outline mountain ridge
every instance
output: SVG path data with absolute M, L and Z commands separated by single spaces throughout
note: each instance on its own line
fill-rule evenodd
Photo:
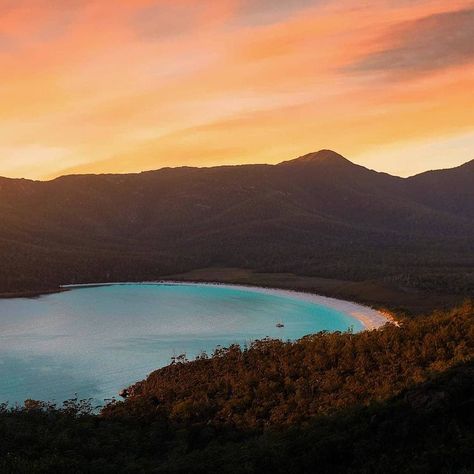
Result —
M 253 163 L 207 166 L 167 166 L 160 168 L 135 172 L 119 173 L 74 173 L 61 175 L 47 180 L 9 177 L 0 176 L 0 181 L 21 181 L 27 183 L 48 183 L 70 177 L 116 176 L 137 176 L 173 170 L 201 170 L 224 169 L 238 168 L 261 167 L 274 167 L 305 164 L 329 164 L 344 165 L 360 168 L 380 174 L 403 180 L 409 180 L 413 178 L 427 174 L 462 169 L 474 169 L 474 159 L 468 161 L 460 165 L 448 168 L 434 169 L 424 171 L 411 176 L 405 177 L 394 175 L 384 171 L 377 171 L 362 165 L 353 162 L 342 155 L 330 149 L 322 149 L 315 152 L 311 152 L 293 159 L 287 160 L 272 164 L 268 163 Z
M 331 164 L 340 164 L 344 163 L 348 165 L 356 165 L 342 155 L 332 150 L 328 149 L 322 149 L 315 152 L 311 152 L 293 159 L 283 161 L 277 164 L 277 166 L 280 165 L 297 164 L 306 163 Z
M 0 180 L 0 256 L 3 264 L 0 270 L 0 292 L 47 281 L 53 284 L 98 281 L 157 279 L 163 275 L 215 266 L 250 268 L 258 271 L 283 272 L 355 280 L 390 278 L 425 287 L 434 273 L 443 273 L 442 285 L 459 285 L 459 271 L 462 275 L 462 286 L 474 284 L 474 250 L 474 194 L 471 189 L 474 178 L 471 167 L 441 171 L 431 174 L 410 178 L 400 178 L 361 167 L 328 149 L 275 165 L 247 165 L 201 168 L 183 167 L 131 174 L 71 175 L 48 181 Z M 418 275 L 415 283 L 412 274 Z

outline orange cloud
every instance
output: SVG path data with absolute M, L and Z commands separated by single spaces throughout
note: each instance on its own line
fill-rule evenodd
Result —
M 472 56 L 472 2 L 459 0 L 377 1 L 296 0 L 289 2 L 258 0 L 224 0 L 220 2 L 188 0 L 69 0 L 46 3 L 40 0 L 0 1 L 0 175 L 38 177 L 50 177 L 66 172 L 123 172 L 177 165 L 211 165 L 223 163 L 275 162 L 319 148 L 332 148 L 362 161 L 376 149 L 380 155 L 378 169 L 398 170 L 392 147 L 418 152 L 420 140 L 452 143 L 453 137 L 462 136 L 463 144 L 474 124 L 473 110 L 474 60 Z M 471 156 L 455 157 L 446 152 L 446 163 L 467 161 Z M 405 165 L 398 172 L 408 173 Z

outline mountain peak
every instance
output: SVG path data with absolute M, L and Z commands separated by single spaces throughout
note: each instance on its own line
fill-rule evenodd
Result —
M 341 163 L 350 164 L 352 163 L 341 155 L 334 151 L 326 149 L 323 149 L 316 152 L 314 152 L 304 155 L 292 160 L 282 162 L 281 164 L 309 163 L 315 163 L 334 164 Z

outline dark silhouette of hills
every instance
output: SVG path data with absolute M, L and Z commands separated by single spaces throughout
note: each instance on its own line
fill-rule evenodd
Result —
M 473 409 L 472 302 L 455 310 L 402 321 L 401 327 L 391 326 L 373 332 L 311 335 L 297 342 L 257 341 L 248 348 L 230 347 L 188 363 L 178 362 L 155 372 L 129 389 L 126 401 L 113 404 L 96 417 L 87 401 L 70 400 L 61 408 L 28 400 L 24 408 L 0 406 L 0 472 L 313 472 L 467 472 L 472 470 Z M 60 284 L 77 282 L 143 280 L 205 267 L 232 267 L 319 277 L 352 283 L 353 298 L 370 285 L 389 293 L 395 288 L 436 301 L 440 293 L 474 296 L 474 161 L 454 169 L 434 171 L 403 179 L 357 166 L 336 153 L 325 150 L 276 165 L 225 166 L 212 168 L 169 168 L 140 174 L 67 176 L 46 182 L 0 178 L 0 293 L 53 289 Z M 300 281 L 301 277 L 276 275 L 279 279 Z
M 474 159 L 461 166 L 451 169 L 426 172 L 408 179 L 413 197 L 419 201 L 425 204 L 462 217 L 474 218 Z
M 276 165 L 248 165 L 207 168 L 165 168 L 157 171 L 120 175 L 71 175 L 44 182 L 0 178 L 0 291 L 52 286 L 61 283 L 113 280 L 147 279 L 200 267 L 227 266 L 356 280 L 388 278 L 399 284 L 455 292 L 470 292 L 474 287 L 474 161 L 453 169 L 429 172 L 406 179 L 376 172 L 354 164 L 333 151 L 324 150 Z

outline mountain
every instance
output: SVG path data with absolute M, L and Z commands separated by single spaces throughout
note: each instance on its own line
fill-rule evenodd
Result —
M 324 150 L 276 165 L 248 165 L 205 168 L 169 168 L 136 174 L 112 175 L 71 175 L 44 182 L 0 178 L 0 258 L 3 263 L 0 270 L 0 291 L 39 287 L 52 287 L 60 283 L 118 280 L 142 280 L 207 266 L 226 266 L 355 280 L 388 279 L 409 285 L 429 287 L 439 285 L 437 289 L 464 292 L 474 287 L 474 161 L 455 169 L 431 172 L 405 179 L 366 169 L 329 150 Z
M 449 213 L 470 218 L 474 218 L 474 160 L 456 168 L 444 170 L 426 172 L 408 179 L 409 186 L 413 197 L 424 204 L 433 207 L 435 207 Z

